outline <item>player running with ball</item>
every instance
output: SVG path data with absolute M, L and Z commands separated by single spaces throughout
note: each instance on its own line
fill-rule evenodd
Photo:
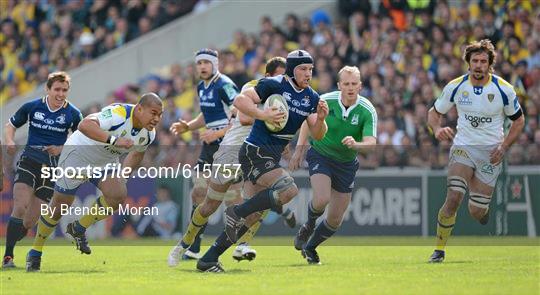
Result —
M 346 66 L 339 71 L 338 91 L 332 92 L 322 95 L 321 99 L 327 102 L 330 114 L 326 117 L 328 131 L 322 140 L 310 140 L 311 147 L 307 152 L 307 160 L 309 165 L 310 179 L 313 190 L 313 198 L 308 207 L 308 221 L 302 225 L 294 241 L 295 248 L 300 251 L 310 264 L 319 264 L 320 262 L 316 247 L 334 234 L 340 226 L 351 199 L 355 175 L 359 165 L 356 157 L 358 152 L 366 152 L 374 149 L 376 144 L 377 124 L 377 114 L 375 109 L 368 99 L 359 95 L 362 86 L 360 72 L 357 67 Z M 301 129 L 296 149 L 290 163 L 289 170 L 294 171 L 299 167 L 303 160 L 307 149 L 308 129 L 305 123 Z M 324 212 L 328 205 L 328 215 L 315 228 L 315 222 Z
M 325 102 L 320 100 L 318 95 L 309 85 L 312 75 L 314 61 L 308 52 L 301 50 L 297 50 L 288 54 L 286 61 L 286 75 L 263 79 L 253 88 L 246 89 L 237 98 L 234 104 L 240 112 L 256 119 L 252 129 L 240 150 L 239 157 L 245 182 L 244 187 L 246 195 L 253 196 L 242 204 L 226 208 L 226 229 L 198 262 L 197 267 L 200 271 L 219 272 L 224 271 L 218 260 L 220 255 L 248 230 L 252 223 L 260 219 L 258 212 L 270 209 L 278 209 L 297 195 L 298 191 L 293 179 L 279 164 L 281 153 L 305 120 L 314 139 L 320 139 L 324 137 L 327 127 L 324 120 L 328 113 L 328 107 Z M 275 94 L 282 96 L 288 107 L 288 120 L 282 130 L 272 132 L 266 127 L 265 121 L 278 126 L 286 115 L 273 107 L 262 110 L 258 108 L 256 104 L 264 104 L 268 98 Z

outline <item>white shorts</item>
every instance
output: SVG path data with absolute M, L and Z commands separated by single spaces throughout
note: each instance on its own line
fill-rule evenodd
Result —
M 452 146 L 450 150 L 449 161 L 449 165 L 456 162 L 473 168 L 475 177 L 482 182 L 492 187 L 495 187 L 496 182 L 501 170 L 502 165 L 500 163 L 497 165 L 490 164 L 490 153 L 496 146 L 489 147 L 487 146 Z
M 55 187 L 55 191 L 56 191 L 66 194 L 74 195 L 79 187 L 84 183 L 88 181 L 97 186 L 102 179 L 103 179 L 105 170 L 101 169 L 106 165 L 99 165 L 96 161 L 92 162 L 88 161 L 85 156 L 85 149 L 74 145 L 64 145 L 61 155 L 60 155 L 57 167 L 63 171 L 63 175 L 56 180 Z M 99 167 L 90 171 L 86 170 L 89 165 L 92 168 Z M 82 171 L 80 174 L 78 170 Z
M 238 183 L 242 181 L 242 172 L 239 168 L 240 166 L 238 158 L 238 155 L 241 145 L 221 145 L 214 155 L 214 158 L 211 182 L 223 185 L 229 183 L 233 184 Z M 215 169 L 220 169 L 216 172 Z

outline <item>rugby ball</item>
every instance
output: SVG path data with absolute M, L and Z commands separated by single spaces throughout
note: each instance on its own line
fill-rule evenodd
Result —
M 278 110 L 285 113 L 285 117 L 278 124 L 274 124 L 270 122 L 265 121 L 266 127 L 272 132 L 277 132 L 282 130 L 285 126 L 288 120 L 289 112 L 289 108 L 287 102 L 283 96 L 278 94 L 274 94 L 269 96 L 265 102 L 264 106 L 264 110 L 273 107 L 278 107 Z

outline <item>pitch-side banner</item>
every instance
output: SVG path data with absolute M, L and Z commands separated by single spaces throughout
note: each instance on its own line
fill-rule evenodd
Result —
M 383 177 L 375 176 L 357 176 L 350 206 L 345 214 L 343 222 L 339 231 L 339 235 L 422 235 L 422 215 L 424 203 L 422 193 L 422 176 L 387 176 Z M 308 175 L 295 176 L 296 183 L 300 190 L 299 194 L 287 207 L 295 212 L 298 224 L 306 222 L 308 203 L 312 196 L 312 190 Z M 281 217 L 274 213 L 270 213 L 266 218 L 258 234 L 263 235 L 277 235 L 294 234 L 297 229 L 292 230 L 285 226 Z M 210 220 L 206 233 L 214 235 L 223 229 L 223 216 L 221 208 L 219 213 L 214 215 Z

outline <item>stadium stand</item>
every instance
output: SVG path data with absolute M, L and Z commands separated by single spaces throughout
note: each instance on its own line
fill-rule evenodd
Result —
M 511 1 L 501 5 L 496 1 L 476 2 L 432 1 L 421 7 L 415 7 L 406 1 L 381 1 L 380 7 L 374 7 L 366 0 L 351 6 L 348 1 L 337 1 L 342 16 L 334 20 L 323 10 L 314 11 L 310 18 L 302 18 L 290 13 L 281 27 L 267 17 L 261 18 L 259 34 L 249 34 L 239 31 L 233 33 L 233 42 L 226 48 L 220 48 L 220 70 L 240 85 L 254 78 L 259 78 L 266 60 L 273 56 L 285 56 L 288 51 L 299 48 L 307 50 L 314 56 L 316 63 L 312 86 L 321 93 L 335 90 L 337 70 L 346 64 L 360 66 L 364 88 L 362 94 L 371 99 L 379 115 L 378 142 L 384 147 L 360 162 L 363 168 L 407 166 L 443 168 L 447 162 L 449 143 L 436 144 L 426 129 L 427 112 L 445 84 L 466 71 L 460 55 L 462 47 L 472 40 L 488 38 L 497 45 L 498 59 L 494 72 L 515 86 L 527 116 L 525 131 L 509 153 L 509 163 L 515 165 L 540 164 L 540 130 L 538 126 L 540 103 L 540 13 L 529 1 Z M 158 138 L 161 148 L 153 162 L 169 166 L 179 162 L 190 163 L 183 150 L 195 144 L 198 134 L 187 134 L 179 140 L 166 132 L 171 122 L 180 117 L 188 119 L 198 112 L 198 101 L 195 90 L 197 79 L 193 64 L 174 64 L 143 77 L 138 85 L 128 85 L 110 93 L 104 104 L 116 101 L 129 101 L 134 88 L 141 92 L 154 91 L 166 100 L 167 108 Z M 455 126 L 457 115 L 454 108 L 447 117 L 446 125 Z M 163 146 L 181 145 L 180 151 L 171 153 Z M 423 1 L 410 1 L 414 4 Z
M 197 0 L 177 1 L 110 0 L 96 1 L 75 0 L 71 1 L 21 1 L 0 1 L 0 22 L 1 26 L 0 39 L 0 105 L 10 98 L 27 93 L 45 81 L 49 72 L 60 70 L 70 70 L 125 44 L 150 31 L 159 27 L 192 11 L 197 4 Z M 199 5 L 198 11 L 205 8 Z M 202 1 L 206 6 L 209 1 Z

